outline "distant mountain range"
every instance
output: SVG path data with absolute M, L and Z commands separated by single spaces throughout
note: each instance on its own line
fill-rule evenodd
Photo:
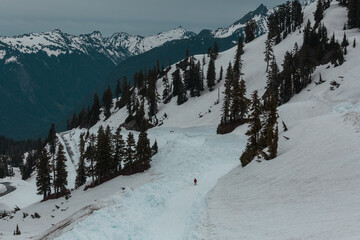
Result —
M 215 30 L 204 30 L 197 34 L 180 27 L 170 31 L 144 37 L 125 33 L 116 33 L 109 37 L 103 37 L 100 32 L 95 31 L 89 34 L 73 35 L 64 33 L 57 29 L 49 32 L 41 33 L 33 33 L 10 37 L 0 37 L 0 134 L 15 138 L 21 138 L 36 137 L 44 135 L 52 122 L 56 122 L 60 131 L 65 125 L 65 119 L 81 106 L 88 105 L 94 92 L 102 93 L 107 85 L 114 85 L 114 80 L 118 79 L 125 75 L 131 80 L 133 74 L 141 68 L 152 67 L 158 58 L 162 64 L 168 63 L 169 57 L 174 62 L 183 58 L 187 49 L 193 54 L 205 53 L 209 47 L 216 41 L 222 51 L 235 46 L 239 37 L 244 35 L 243 29 L 247 21 L 253 19 L 258 23 L 257 35 L 264 34 L 267 30 L 267 17 L 271 12 L 264 5 L 260 5 L 256 10 L 248 13 L 244 17 L 228 27 Z

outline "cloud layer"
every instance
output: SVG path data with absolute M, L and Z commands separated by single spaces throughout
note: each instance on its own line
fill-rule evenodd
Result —
M 1 0 L 0 15 L 0 36 L 8 36 L 32 32 L 43 32 L 58 28 L 65 32 L 75 34 L 92 32 L 94 30 L 102 31 L 103 35 L 108 36 L 115 32 L 126 32 L 132 34 L 147 35 L 169 30 L 181 25 L 189 30 L 197 32 L 204 28 L 215 29 L 219 27 L 226 27 L 263 3 L 268 7 L 272 7 L 286 1 L 284 0 L 221 0 L 176 0 L 105 0 L 101 1 L 97 0 L 23 0 Z

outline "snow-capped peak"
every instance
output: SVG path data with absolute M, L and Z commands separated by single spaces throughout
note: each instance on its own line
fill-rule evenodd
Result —
M 248 21 L 252 20 L 256 21 L 258 28 L 258 30 L 259 36 L 267 31 L 267 17 L 271 14 L 272 10 L 272 9 L 268 10 L 266 6 L 262 4 L 256 9 L 256 10 L 252 11 L 247 14 L 242 18 L 226 28 L 220 28 L 211 32 L 214 37 L 219 38 L 224 38 L 228 37 L 232 35 L 236 32 L 242 32 L 245 26 Z
M 36 53 L 40 51 L 44 51 L 50 56 L 74 52 L 78 51 L 79 52 L 87 53 L 91 51 L 95 51 L 104 54 L 108 57 L 115 63 L 127 57 L 140 54 L 151 49 L 159 46 L 169 41 L 187 38 L 196 34 L 178 26 L 178 28 L 168 31 L 144 37 L 136 35 L 131 35 L 123 32 L 114 34 L 110 37 L 103 37 L 99 31 L 94 31 L 88 34 L 73 35 L 64 33 L 59 29 L 55 29 L 49 32 L 25 34 L 11 37 L 0 37 L 0 49 L 3 55 L 9 50 L 14 51 L 14 50 L 24 54 Z

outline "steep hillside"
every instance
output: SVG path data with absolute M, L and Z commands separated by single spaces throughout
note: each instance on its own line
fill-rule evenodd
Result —
M 358 159 L 360 106 L 358 72 L 360 48 L 349 46 L 344 64 L 338 66 L 328 64 L 317 67 L 308 86 L 287 103 L 279 107 L 279 123 L 284 120 L 289 130 L 285 132 L 280 129 L 278 157 L 269 162 L 261 158 L 254 161 L 244 168 L 240 167 L 239 156 L 246 146 L 246 124 L 227 135 L 215 135 L 216 127 L 220 120 L 221 108 L 223 100 L 224 80 L 216 84 L 211 93 L 206 86 L 200 97 L 189 98 L 187 102 L 179 106 L 174 97 L 168 104 L 160 103 L 157 116 L 162 125 L 147 131 L 152 142 L 156 139 L 159 145 L 159 153 L 154 156 L 151 168 L 146 172 L 130 176 L 121 176 L 95 188 L 83 192 L 81 188 L 72 192 L 69 199 L 50 200 L 44 203 L 33 203 L 34 199 L 12 218 L 6 218 L 0 226 L 0 232 L 10 239 L 17 222 L 23 233 L 22 238 L 55 239 L 97 239 L 101 238 L 116 239 L 260 239 L 356 239 L 360 234 L 357 225 L 360 195 L 357 190 L 360 180 L 358 171 L 360 167 Z M 262 36 L 245 46 L 242 57 L 244 78 L 248 95 L 255 89 L 264 94 L 266 83 L 266 65 L 263 54 L 265 47 L 266 36 Z M 60 142 L 66 147 L 69 173 L 69 188 L 73 187 L 74 173 L 78 163 L 78 149 L 80 133 L 85 133 L 87 129 L 75 129 L 58 134 Z M 346 21 L 346 8 L 339 6 L 337 2 L 332 2 L 330 8 L 326 10 L 323 22 L 340 42 L 344 33 L 343 26 Z M 280 67 L 285 52 L 293 49 L 295 43 L 302 45 L 303 37 L 303 30 L 290 33 L 286 39 L 274 47 L 274 53 Z M 124 122 L 129 113 L 124 109 L 112 109 L 113 115 L 106 120 L 101 115 L 101 120 L 90 129 L 90 133 L 95 133 L 101 125 L 109 125 L 113 131 Z M 215 63 L 217 79 L 221 65 L 224 69 L 234 59 L 236 47 L 220 53 Z M 313 14 L 317 3 L 312 3 L 304 9 L 304 24 L 309 20 L 314 23 Z M 345 30 L 350 43 L 360 41 L 360 35 L 357 29 Z M 16 194 L 21 198 L 21 191 L 15 191 L 3 201 L 9 208 L 16 203 Z M 23 218 L 22 212 L 32 213 L 39 212 L 41 219 Z M 160 78 L 156 84 L 161 97 L 163 86 Z M 209 57 L 205 56 L 204 72 L 208 70 Z M 337 88 L 330 89 L 332 80 L 340 84 Z M 325 83 L 317 84 L 320 73 Z M 193 186 L 193 177 L 198 178 L 198 186 Z M 169 77 L 175 70 L 175 63 L 168 73 Z M 194 56 L 198 61 L 203 59 L 203 54 Z M 123 130 L 124 137 L 129 131 Z
M 313 81 L 318 81 L 320 72 L 326 82 L 318 85 L 314 82 L 289 102 L 279 108 L 280 121 L 284 121 L 290 129 L 286 132 L 281 131 L 279 141 L 279 154 L 277 158 L 268 162 L 261 159 L 260 162 L 255 161 L 245 168 L 237 167 L 221 179 L 216 186 L 207 196 L 208 210 L 204 225 L 213 227 L 204 229 L 206 239 L 355 239 L 359 236 L 359 230 L 355 227 L 359 214 L 359 195 L 356 190 L 360 180 L 358 173 L 360 166 L 358 161 L 360 140 L 358 118 L 359 120 L 359 97 L 358 92 L 360 85 L 358 78 L 360 59 L 360 48 L 349 47 L 344 64 L 339 67 L 328 65 L 318 67 L 313 75 Z M 346 21 L 346 8 L 339 6 L 337 2 L 333 1 L 330 8 L 326 10 L 323 22 L 330 33 L 334 32 L 340 42 L 344 34 L 343 26 Z M 276 55 L 281 56 L 285 50 L 290 50 L 295 40 L 299 43 L 303 40 L 295 34 L 275 48 Z M 350 43 L 360 40 L 358 29 L 345 30 Z M 316 2 L 307 8 L 304 15 L 312 21 Z M 330 81 L 341 83 L 337 89 L 331 90 Z M 246 130 L 245 126 L 237 129 L 237 134 L 243 135 Z M 253 43 L 260 48 L 261 39 Z

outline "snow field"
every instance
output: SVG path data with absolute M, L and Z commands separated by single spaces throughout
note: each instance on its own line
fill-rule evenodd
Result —
M 162 139 L 159 143 L 159 153 L 154 157 L 150 174 L 157 176 L 154 180 L 136 189 L 127 188 L 122 196 L 111 197 L 110 206 L 100 209 L 77 225 L 70 231 L 59 237 L 58 239 L 178 239 L 201 239 L 199 223 L 206 209 L 205 195 L 216 183 L 217 179 L 239 164 L 238 157 L 245 144 L 244 138 L 234 135 L 216 136 L 214 128 L 201 128 L 179 129 L 158 128 L 149 131 L 149 136 L 161 135 Z M 199 180 L 198 185 L 194 186 L 192 181 L 195 176 Z

